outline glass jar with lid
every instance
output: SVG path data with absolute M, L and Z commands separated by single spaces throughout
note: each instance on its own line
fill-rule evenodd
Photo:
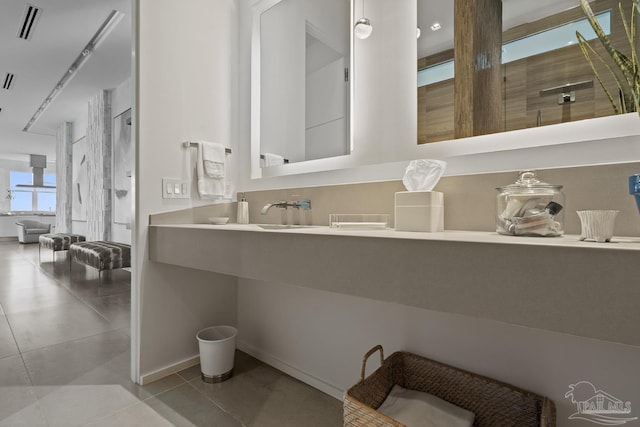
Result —
M 496 230 L 499 234 L 525 236 L 561 236 L 564 232 L 564 210 L 565 198 L 561 185 L 548 184 L 537 179 L 535 171 L 522 171 L 515 183 L 497 188 L 498 194 L 496 200 Z

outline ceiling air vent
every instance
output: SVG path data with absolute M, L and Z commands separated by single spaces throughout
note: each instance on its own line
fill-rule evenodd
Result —
M 30 40 L 31 37 L 36 24 L 41 14 L 41 9 L 38 8 L 29 4 L 27 4 L 22 20 L 21 20 L 18 32 L 18 37 L 25 40 Z
M 3 82 L 3 84 L 2 88 L 7 90 L 11 89 L 13 82 L 14 78 L 14 74 L 10 73 L 7 73 Z

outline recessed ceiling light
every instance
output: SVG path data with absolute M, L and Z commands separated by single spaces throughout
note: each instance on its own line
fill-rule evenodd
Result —
M 17 37 L 26 40 L 30 40 L 33 33 L 34 28 L 41 14 L 41 9 L 29 4 L 27 4 L 21 21 L 20 22 L 18 30 Z
M 430 26 L 430 28 L 432 31 L 436 31 L 441 29 L 441 27 L 440 23 L 436 22 Z
M 14 81 L 14 74 L 10 73 L 6 73 L 2 88 L 8 90 L 12 88 L 12 85 Z

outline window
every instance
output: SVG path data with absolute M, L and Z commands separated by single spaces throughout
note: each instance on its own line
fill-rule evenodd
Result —
M 588 40 L 595 39 L 596 35 L 586 18 L 572 22 L 502 44 L 502 60 L 503 64 L 531 56 L 547 52 L 577 43 L 576 31 L 580 32 Z M 418 71 L 418 87 L 454 78 L 454 61 L 450 60 L 442 63 L 427 67 Z M 611 32 L 611 10 L 595 14 L 596 18 L 608 36 Z
M 26 172 L 10 171 L 10 188 L 12 192 L 11 211 L 55 211 L 56 203 L 56 188 L 38 188 L 18 187 L 17 185 L 33 185 L 33 176 L 31 172 Z M 56 178 L 55 174 L 44 174 L 44 185 L 49 186 L 56 186 Z

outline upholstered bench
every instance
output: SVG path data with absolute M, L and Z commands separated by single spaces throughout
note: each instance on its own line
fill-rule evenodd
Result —
M 70 262 L 74 261 L 98 269 L 100 274 L 104 270 L 112 270 L 131 266 L 131 246 L 127 244 L 107 241 L 87 241 L 72 243 L 69 248 L 70 258 Z
M 39 236 L 39 261 L 40 259 L 40 252 L 42 247 L 53 250 L 53 259 L 55 262 L 55 252 L 60 251 L 67 251 L 72 243 L 85 241 L 86 239 L 84 235 L 65 233 L 57 233 L 53 234 L 43 234 Z

